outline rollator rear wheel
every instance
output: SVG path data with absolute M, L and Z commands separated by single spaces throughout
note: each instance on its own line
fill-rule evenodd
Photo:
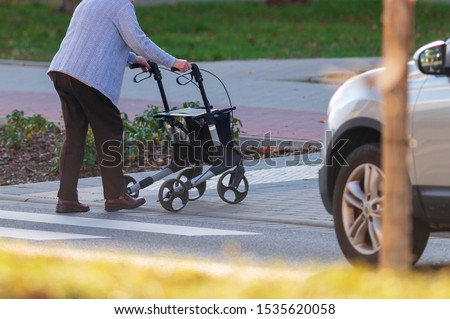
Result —
M 123 184 L 125 188 L 125 192 L 129 195 L 134 198 L 137 198 L 139 195 L 139 191 L 133 192 L 128 188 L 137 183 L 137 182 L 133 177 L 128 175 L 124 175 L 123 178 Z
M 242 179 L 239 181 L 236 180 L 236 171 L 231 171 L 223 174 L 220 178 L 217 185 L 217 189 L 219 197 L 225 202 L 231 204 L 236 204 L 244 200 L 248 193 L 249 187 L 248 181 L 244 174 L 242 175 Z
M 194 201 L 200 198 L 205 193 L 206 189 L 206 181 L 195 186 L 188 190 L 189 196 L 188 200 L 190 201 Z M 183 170 L 176 178 L 186 183 L 186 181 L 190 180 L 195 177 L 199 175 L 195 169 L 195 168 L 191 167 L 190 168 Z M 201 175 L 201 171 L 200 169 L 200 173 Z
M 178 179 L 171 179 L 164 182 L 161 186 L 159 192 L 159 201 L 162 207 L 167 210 L 173 212 L 177 212 L 184 208 L 189 200 L 189 193 L 185 183 Z

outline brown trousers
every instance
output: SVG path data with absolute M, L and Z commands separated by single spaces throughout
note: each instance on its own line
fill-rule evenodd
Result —
M 61 105 L 65 126 L 65 138 L 60 157 L 60 185 L 58 197 L 67 200 L 78 200 L 77 186 L 84 155 L 88 125 L 91 126 L 94 136 L 97 154 L 99 160 L 105 199 L 115 199 L 123 195 L 124 191 L 123 184 L 122 140 L 123 136 L 123 126 L 119 110 L 108 98 L 97 90 L 66 74 L 58 72 L 51 72 L 50 76 L 61 101 Z

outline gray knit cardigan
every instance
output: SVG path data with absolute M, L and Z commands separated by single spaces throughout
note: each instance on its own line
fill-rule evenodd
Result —
M 137 54 L 143 56 L 147 59 L 170 68 L 175 61 L 174 57 L 164 51 L 145 35 L 138 23 L 134 7 L 129 0 L 83 0 L 76 9 L 72 17 L 66 34 L 58 51 L 51 62 L 48 72 L 56 71 L 65 73 L 100 91 L 117 106 L 120 94 L 126 63 L 133 63 Z

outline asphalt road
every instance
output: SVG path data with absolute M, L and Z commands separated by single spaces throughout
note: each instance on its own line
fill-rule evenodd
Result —
M 54 205 L 47 204 L 14 203 L 1 201 L 0 219 L 1 221 L 0 234 L 5 237 L 18 237 L 4 239 L 8 242 L 19 239 L 42 245 L 63 245 L 85 249 L 119 250 L 141 254 L 173 254 L 200 257 L 222 262 L 229 258 L 242 257 L 265 261 L 277 260 L 292 263 L 311 261 L 330 263 L 337 261 L 344 261 L 331 228 L 278 223 L 251 221 L 238 221 L 230 219 L 170 214 L 162 214 L 156 217 L 139 213 L 115 214 L 107 213 L 99 207 L 86 214 L 70 215 L 57 215 L 53 213 Z

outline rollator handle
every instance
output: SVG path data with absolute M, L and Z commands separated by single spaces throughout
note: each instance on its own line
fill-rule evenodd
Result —
M 134 64 L 130 64 L 129 67 L 130 69 L 134 69 L 143 67 L 141 64 L 137 63 L 132 63 Z

